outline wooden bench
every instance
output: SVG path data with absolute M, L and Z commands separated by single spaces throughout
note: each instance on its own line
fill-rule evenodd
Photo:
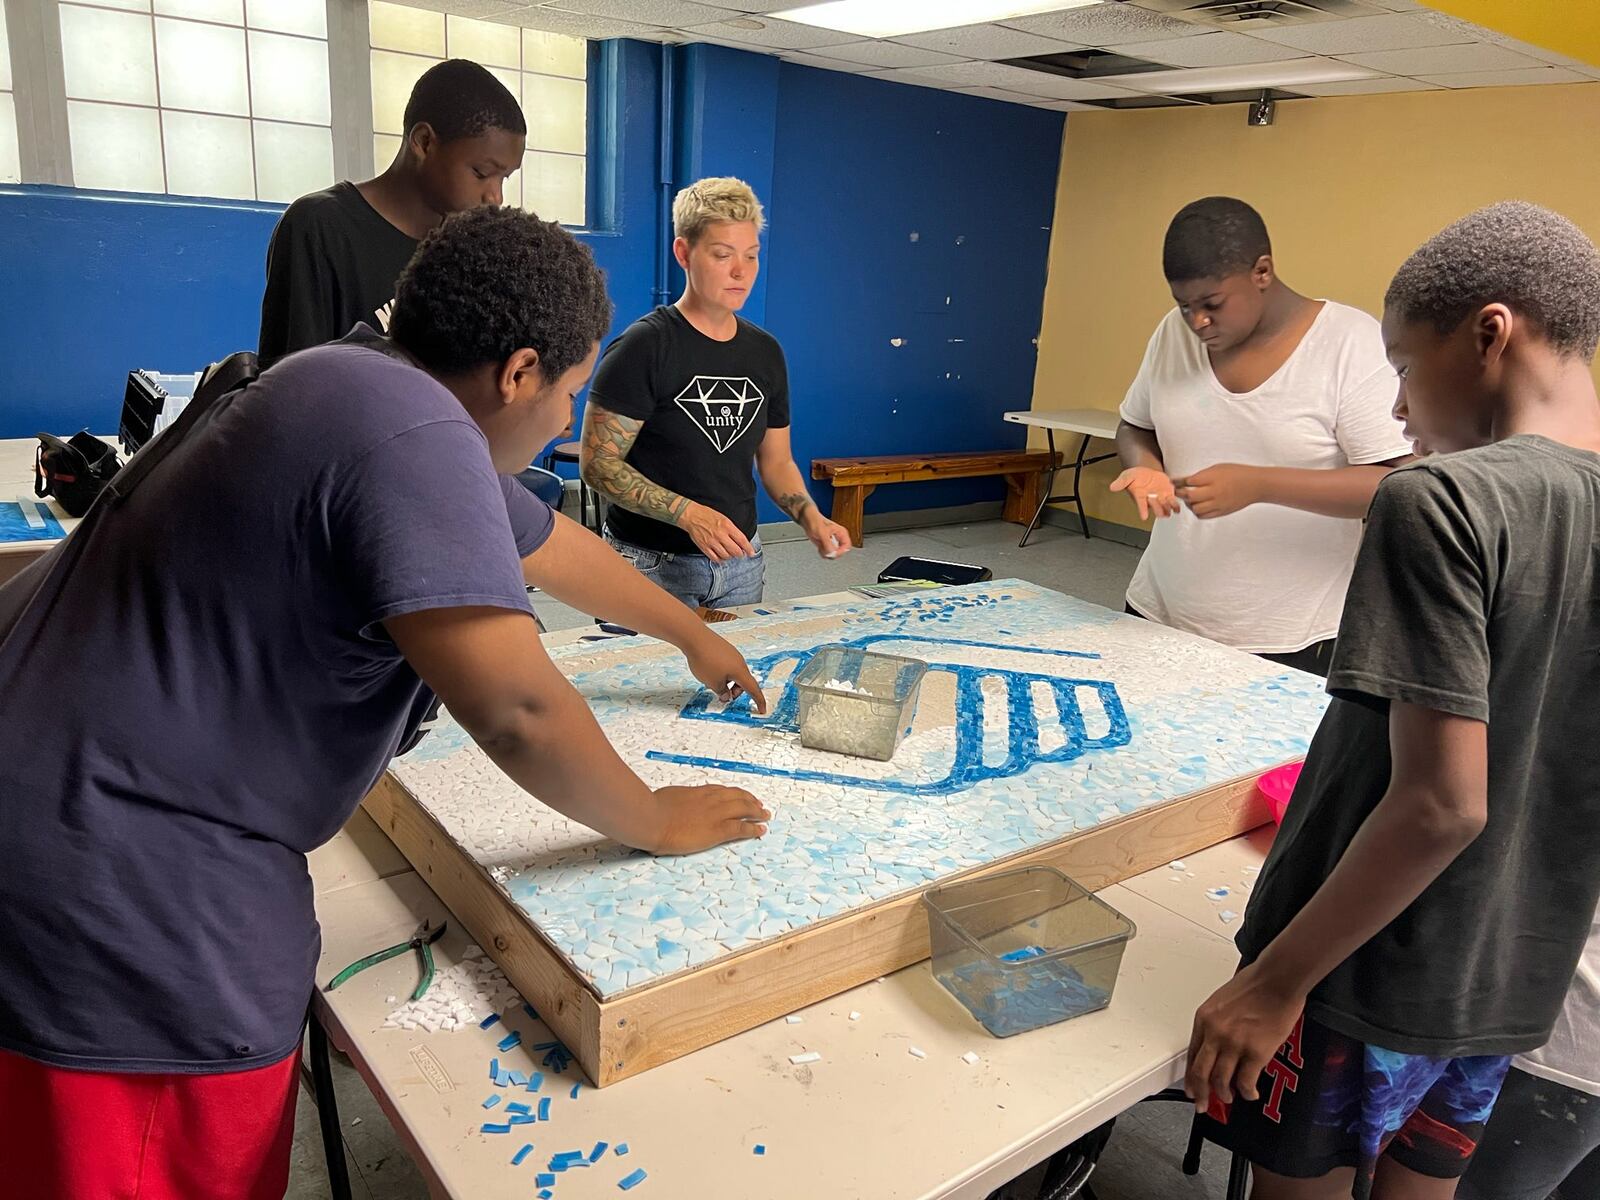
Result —
M 813 459 L 812 478 L 832 481 L 834 489 L 832 519 L 847 529 L 855 546 L 863 545 L 862 523 L 865 498 L 880 485 L 892 483 L 1004 475 L 1008 488 L 1003 511 L 1004 520 L 1027 525 L 1037 508 L 1045 476 L 1059 466 L 1059 455 L 1046 451 L 986 451 L 846 458 Z

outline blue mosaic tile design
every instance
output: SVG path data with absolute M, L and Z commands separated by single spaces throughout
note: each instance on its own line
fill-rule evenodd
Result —
M 730 621 L 716 629 L 738 645 L 764 682 L 770 715 L 712 702 L 673 649 L 640 637 L 569 645 L 552 651 L 626 761 L 652 786 L 716 781 L 749 788 L 775 811 L 767 837 L 692 856 L 658 859 L 612 843 L 520 792 L 448 719 L 393 769 L 403 783 L 605 998 L 1128 814 L 1303 756 L 1327 702 L 1319 679 L 1017 580 Z M 800 747 L 789 680 L 820 644 L 854 642 L 930 663 L 912 730 L 892 760 L 879 763 Z

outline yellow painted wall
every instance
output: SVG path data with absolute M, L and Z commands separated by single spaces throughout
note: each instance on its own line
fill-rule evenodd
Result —
M 1428 7 L 1444 12 L 1523 41 L 1593 64 L 1600 65 L 1600 5 L 1591 0 L 1428 0 Z
M 1247 128 L 1243 106 L 1070 114 L 1066 127 L 1033 400 L 1034 409 L 1117 408 L 1136 370 L 1150 333 L 1172 303 L 1161 273 L 1160 248 L 1166 225 L 1182 204 L 1211 193 L 1239 196 L 1263 212 L 1281 277 L 1307 295 L 1336 299 L 1379 314 L 1384 290 L 1398 264 L 1427 237 L 1474 208 L 1505 198 L 1529 199 L 1564 212 L 1600 242 L 1600 83 L 1532 88 L 1493 88 L 1302 100 L 1280 103 L 1273 127 Z M 1105 490 L 1117 466 L 1113 460 L 1086 472 L 1085 503 L 1090 515 L 1136 525 L 1130 502 Z

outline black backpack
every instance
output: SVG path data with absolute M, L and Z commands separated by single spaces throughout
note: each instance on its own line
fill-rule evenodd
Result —
M 102 490 L 122 467 L 114 447 L 84 430 L 66 440 L 42 431 L 37 435 L 40 445 L 36 453 L 35 495 L 41 497 L 52 496 L 71 517 L 82 517 Z

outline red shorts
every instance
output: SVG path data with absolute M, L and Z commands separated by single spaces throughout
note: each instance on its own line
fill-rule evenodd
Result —
M 42 1200 L 281 1200 L 287 1188 L 297 1087 L 298 1051 L 274 1065 L 231 1074 L 115 1074 L 65 1070 L 0 1050 L 0 1166 L 5 1194 Z

